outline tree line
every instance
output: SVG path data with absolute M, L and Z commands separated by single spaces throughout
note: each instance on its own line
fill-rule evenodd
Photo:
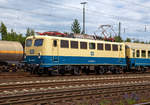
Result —
M 19 41 L 24 47 L 26 37 L 30 36 L 35 34 L 34 30 L 29 28 L 28 27 L 25 35 L 25 36 L 21 33 L 16 33 L 12 28 L 10 32 L 8 32 L 6 25 L 2 22 L 1 21 L 0 30 L 1 36 L 1 40 L 12 41 Z
M 33 29 L 27 28 L 26 33 L 24 36 L 22 33 L 16 33 L 12 28 L 10 32 L 7 31 L 7 27 L 6 26 L 3 22 L 1 22 L 0 31 L 1 35 L 1 39 L 3 40 L 12 41 L 19 41 L 24 47 L 26 37 L 35 35 L 35 33 Z M 77 19 L 74 19 L 73 24 L 72 22 L 71 29 L 72 33 L 77 34 L 82 34 L 80 25 Z M 114 37 L 115 42 L 131 42 L 131 39 L 130 38 L 126 38 L 126 40 L 123 40 L 121 36 L 118 35 Z M 146 42 L 142 41 L 142 42 L 138 40 L 135 40 L 132 42 L 137 43 L 145 43 L 150 44 L 150 42 Z M 69 32 L 65 32 L 63 33 L 67 33 Z

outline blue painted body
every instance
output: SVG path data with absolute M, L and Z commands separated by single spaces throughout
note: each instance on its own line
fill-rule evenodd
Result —
M 68 56 L 41 56 L 39 59 L 38 56 L 27 56 L 25 60 L 25 62 L 27 62 L 29 64 L 40 64 L 41 67 L 49 67 L 59 65 L 115 65 L 126 66 L 126 59 L 124 58 L 113 58 L 97 57 L 84 57 Z
M 130 65 L 131 67 L 138 66 L 150 66 L 150 59 L 146 58 L 130 58 Z

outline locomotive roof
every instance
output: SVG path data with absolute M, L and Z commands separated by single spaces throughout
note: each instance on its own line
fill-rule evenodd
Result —
M 64 39 L 68 40 L 81 41 L 94 42 L 108 43 L 113 44 L 123 44 L 125 43 L 113 42 L 105 41 L 101 40 L 97 40 L 87 39 L 75 38 L 61 37 L 49 36 L 43 35 L 45 36 L 40 35 L 36 35 L 34 36 L 30 36 L 26 39 L 31 39 L 35 37 L 35 38 L 39 38 L 50 39 L 54 39 L 52 38 L 57 39 L 61 39 L 66 40 Z
M 147 44 L 137 43 L 125 42 L 125 46 L 126 45 L 130 48 L 135 49 L 148 50 L 150 50 L 150 44 Z

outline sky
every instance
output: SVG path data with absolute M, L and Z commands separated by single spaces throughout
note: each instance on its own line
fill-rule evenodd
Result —
M 111 25 L 116 33 L 118 33 L 118 23 L 121 22 L 121 36 L 125 39 L 128 37 L 134 40 L 139 39 L 137 40 L 146 41 L 150 41 L 150 0 L 116 0 L 0 0 L 0 22 L 3 22 L 8 28 L 8 32 L 12 29 L 18 33 L 22 33 L 25 34 L 28 27 L 35 30 L 37 32 L 53 31 L 66 32 L 71 32 L 71 23 L 72 25 L 74 19 L 78 19 L 82 30 L 82 13 L 83 5 L 79 4 L 82 2 L 87 2 L 85 12 L 85 19 L 86 33 L 92 35 L 95 33 L 98 35 L 101 35 L 100 30 L 101 32 L 101 30 L 97 28 L 101 25 L 107 25 L 107 24 Z M 145 32 L 145 28 L 146 26 L 146 30 Z

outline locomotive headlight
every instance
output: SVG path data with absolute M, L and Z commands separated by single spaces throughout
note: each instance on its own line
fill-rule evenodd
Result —
M 41 54 L 39 52 L 38 54 L 38 58 L 40 59 L 41 58 Z

